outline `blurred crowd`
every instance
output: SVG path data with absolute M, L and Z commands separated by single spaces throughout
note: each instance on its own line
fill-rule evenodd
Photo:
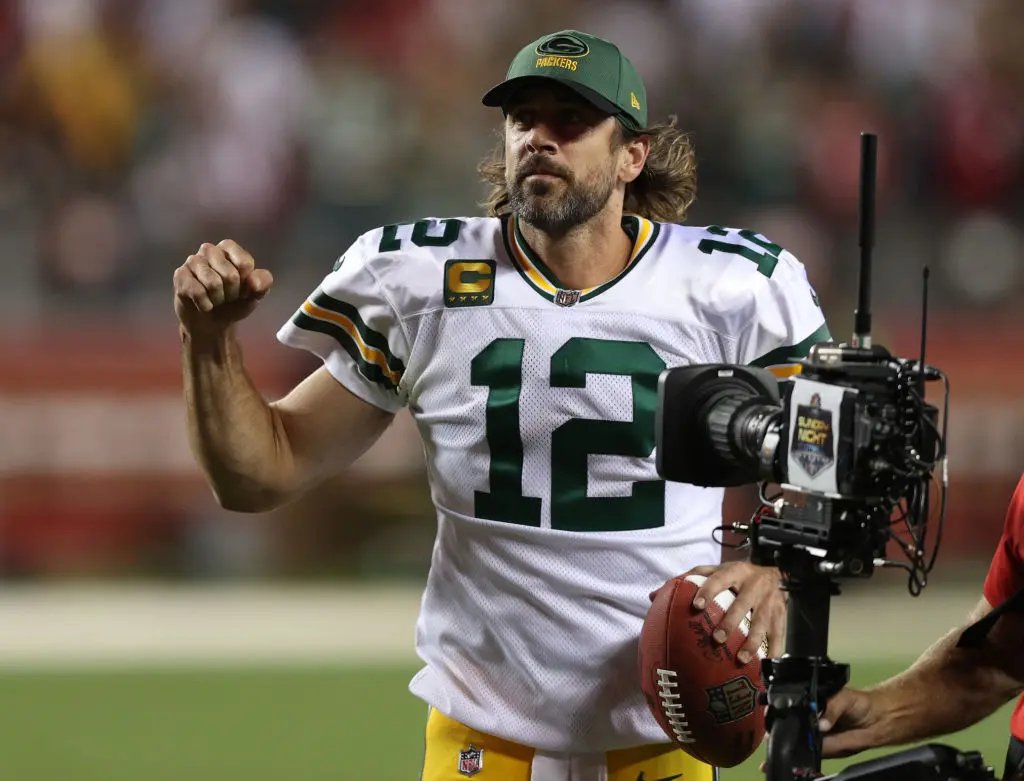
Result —
M 822 298 L 849 320 L 855 278 L 859 133 L 880 133 L 876 309 L 895 310 L 916 299 L 921 264 L 934 268 L 934 300 L 943 310 L 1013 310 L 1024 286 L 1021 225 L 1024 159 L 1024 3 L 1014 0 L 376 0 L 5 0 L 0 3 L 0 256 L 5 271 L 1 310 L 25 323 L 59 310 L 123 316 L 168 309 L 171 272 L 200 241 L 233 237 L 249 248 L 285 288 L 272 317 L 284 317 L 358 234 L 379 225 L 421 217 L 478 213 L 482 192 L 475 165 L 495 141 L 499 117 L 479 104 L 479 96 L 501 77 L 513 52 L 545 31 L 572 27 L 615 39 L 646 77 L 652 119 L 674 115 L 691 133 L 699 158 L 698 200 L 689 221 L 751 227 L 792 250 L 805 264 Z
M 0 466 L 0 574 L 147 568 L 193 572 L 338 570 L 423 572 L 433 534 L 418 438 L 408 416 L 401 416 L 363 465 L 264 523 L 219 512 L 199 478 L 184 438 L 170 290 L 172 270 L 202 242 L 234 237 L 275 273 L 277 287 L 244 330 L 263 349 L 247 351 L 247 364 L 286 387 L 312 366 L 309 355 L 273 348 L 272 335 L 360 232 L 427 216 L 476 215 L 485 192 L 475 167 L 499 139 L 500 115 L 478 102 L 521 46 L 546 32 L 573 27 L 615 40 L 645 76 L 652 121 L 674 116 L 690 133 L 698 155 L 698 197 L 689 222 L 752 228 L 793 251 L 804 262 L 837 338 L 848 338 L 855 301 L 860 132 L 879 133 L 878 231 L 873 293 L 878 341 L 889 345 L 885 330 L 917 325 L 922 264 L 933 268 L 931 296 L 943 334 L 931 342 L 943 365 L 956 358 L 953 448 L 959 477 L 947 538 L 989 552 L 981 527 L 998 537 L 1005 487 L 1020 463 L 1022 409 L 1013 391 L 1024 276 L 1024 0 L 257 0 L 0 0 L 0 322 L 4 360 Z

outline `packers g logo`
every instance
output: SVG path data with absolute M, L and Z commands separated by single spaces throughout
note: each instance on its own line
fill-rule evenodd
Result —
M 536 53 L 540 55 L 550 55 L 560 57 L 581 57 L 589 54 L 589 46 L 581 39 L 572 35 L 558 35 L 543 42 L 536 48 Z
M 444 307 L 486 306 L 492 303 L 494 296 L 494 283 L 496 262 L 490 259 L 474 260 L 453 259 L 446 262 L 444 273 Z

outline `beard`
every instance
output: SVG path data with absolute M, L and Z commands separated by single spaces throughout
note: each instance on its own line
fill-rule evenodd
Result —
M 584 180 L 577 179 L 571 171 L 547 161 L 543 157 L 535 156 L 524 160 L 514 176 L 506 179 L 509 207 L 518 218 L 551 236 L 559 237 L 591 219 L 605 207 L 616 185 L 613 166 L 598 170 Z M 560 179 L 527 179 L 530 175 L 542 173 L 556 176 Z

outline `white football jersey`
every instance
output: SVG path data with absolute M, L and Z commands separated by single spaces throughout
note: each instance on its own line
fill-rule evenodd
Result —
M 356 241 L 278 335 L 283 343 L 315 352 L 346 389 L 389 412 L 408 405 L 422 437 L 438 530 L 416 632 L 416 648 L 425 665 L 410 684 L 411 691 L 451 718 L 484 732 L 547 751 L 600 751 L 668 740 L 644 703 L 637 672 L 638 639 L 652 590 L 696 565 L 720 563 L 720 548 L 711 534 L 721 523 L 723 490 L 660 481 L 655 465 L 655 420 L 659 372 L 668 367 L 697 363 L 783 364 L 806 354 L 811 344 L 830 339 L 823 316 L 802 266 L 791 254 L 756 233 L 716 227 L 690 227 L 625 216 L 622 226 L 635 241 L 629 264 L 615 279 L 584 291 L 566 290 L 527 245 L 513 218 L 431 219 L 369 231 Z

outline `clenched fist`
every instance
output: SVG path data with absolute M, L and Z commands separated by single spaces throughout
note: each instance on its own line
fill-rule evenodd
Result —
M 269 270 L 256 268 L 252 256 L 234 241 L 225 240 L 216 245 L 205 243 L 174 272 L 175 311 L 183 328 L 190 334 L 210 334 L 224 331 L 232 324 L 247 317 L 271 288 L 274 280 Z

